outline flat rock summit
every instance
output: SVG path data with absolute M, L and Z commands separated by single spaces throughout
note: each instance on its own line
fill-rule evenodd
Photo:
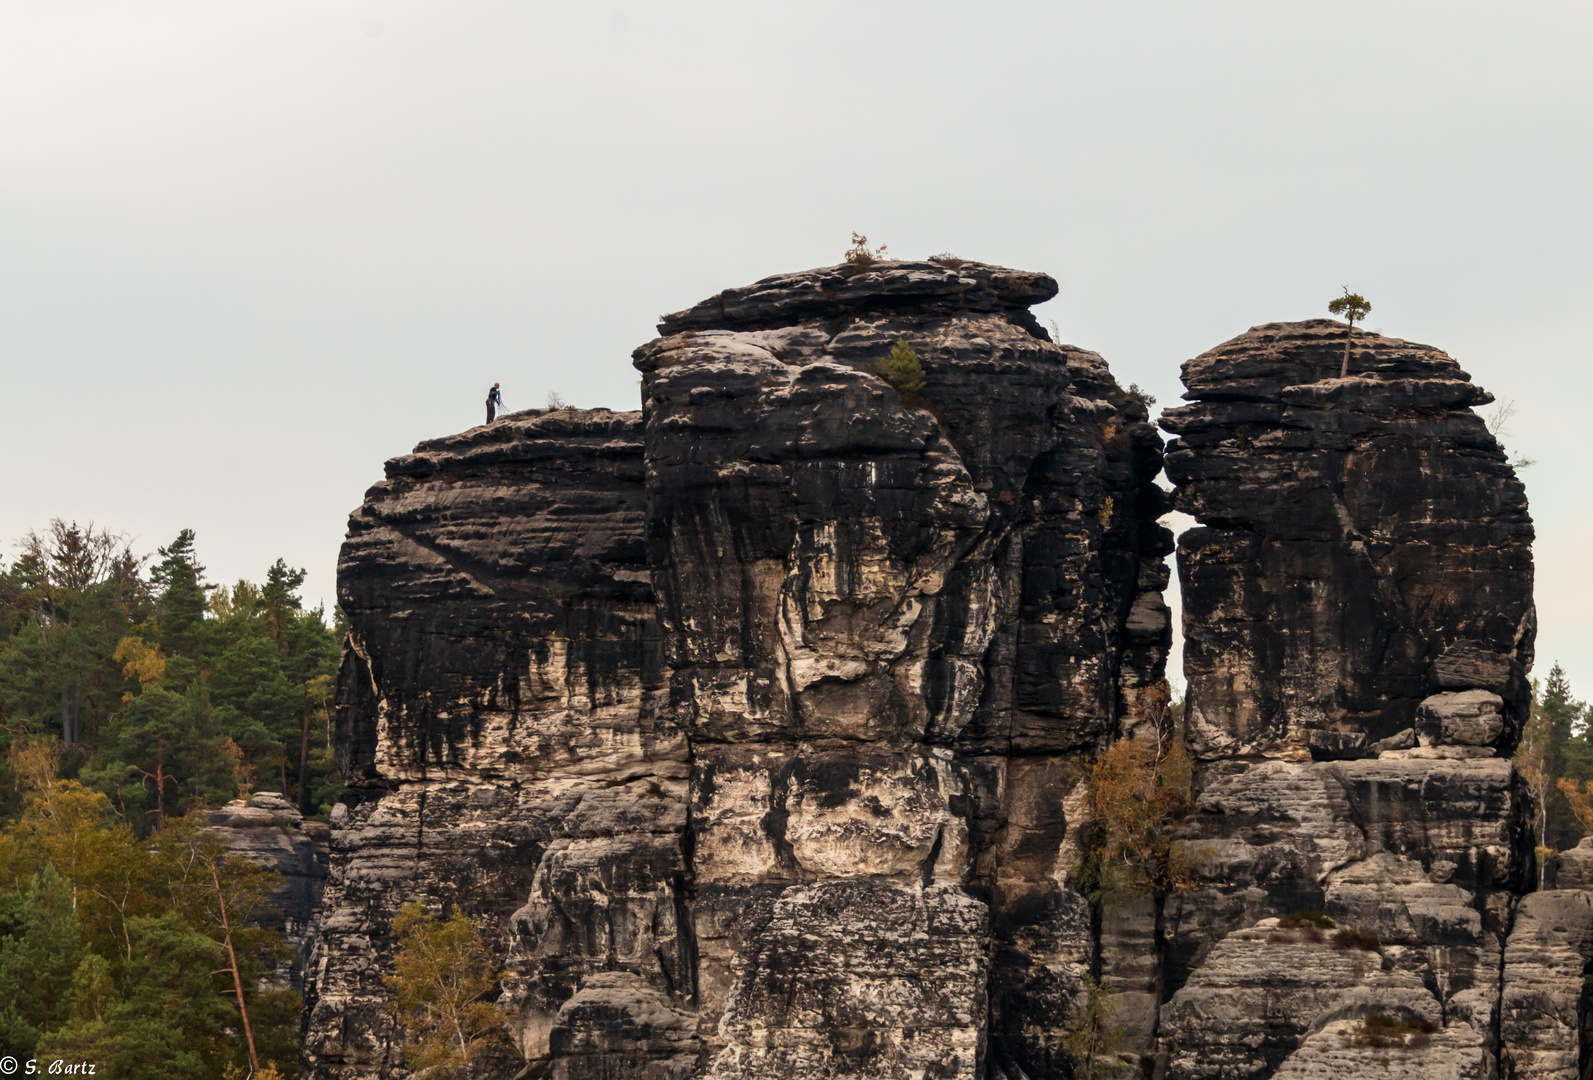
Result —
M 338 691 L 337 752 L 349 789 L 333 813 L 328 874 L 307 942 L 304 1080 L 396 1080 L 410 1076 L 389 990 L 398 909 L 411 901 L 471 915 L 492 950 L 507 1029 L 464 1075 L 480 1080 L 1070 1080 L 1075 1077 L 1586 1079 L 1593 1071 L 1593 890 L 1539 888 L 1529 791 L 1510 761 L 1531 705 L 1533 532 L 1523 487 L 1474 407 L 1492 398 L 1439 349 L 1355 331 L 1344 378 L 1345 324 L 1325 320 L 1259 325 L 1184 364 L 1185 402 L 1155 419 L 1098 354 L 1052 341 L 1028 309 L 1058 291 L 1050 276 L 946 258 L 831 267 L 767 278 L 662 318 L 658 337 L 635 350 L 642 409 L 517 412 L 395 458 L 349 520 L 338 593 L 350 625 Z M 1112 889 L 1110 834 L 1101 785 L 1132 760 L 1182 762 L 1181 800 L 1154 840 L 1165 875 Z M 1177 548 L 1188 685 L 1181 716 L 1168 708 L 1169 583 Z M 880 374 L 900 342 L 922 363 L 921 388 Z M 1593 888 L 1593 847 L 1562 860 L 1561 884 Z M 1176 508 L 1199 522 L 1176 541 L 1160 520 Z

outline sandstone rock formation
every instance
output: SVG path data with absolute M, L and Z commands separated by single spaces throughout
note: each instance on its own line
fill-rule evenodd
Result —
M 615 987 L 591 987 L 598 1000 L 576 1001 L 589 973 L 623 969 L 636 977 L 625 998 L 667 1006 L 689 982 L 691 945 L 682 910 L 688 750 L 662 705 L 660 645 L 644 542 L 645 499 L 639 417 L 600 411 L 513 415 L 395 459 L 352 519 L 340 566 L 340 600 L 351 626 L 339 690 L 338 761 L 353 786 L 333 813 L 331 874 L 307 996 L 304 1051 L 312 1076 L 370 1077 L 402 1075 L 402 1037 L 395 1037 L 382 975 L 392 970 L 392 916 L 410 899 L 458 907 L 488 924 L 509 972 L 504 985 L 517 1015 L 515 1041 L 499 1062 L 511 1076 L 527 1056 L 545 1059 L 558 1017 L 568 1014 L 571 1053 L 581 1050 L 580 1032 Z
M 235 853 L 281 876 L 279 885 L 266 897 L 271 909 L 260 924 L 280 932 L 293 955 L 276 973 L 281 983 L 303 990 L 305 969 L 314 945 L 314 925 L 328 873 L 330 829 L 320 821 L 305 821 L 297 807 L 280 793 L 256 792 L 247 799 L 234 800 L 210 813 L 210 830 Z
M 1079 763 L 1133 722 L 1162 675 L 1168 628 L 1160 444 L 1142 402 L 1118 388 L 1098 355 L 1053 344 L 1026 309 L 1056 292 L 1051 278 L 977 264 L 894 263 L 787 274 L 665 318 L 659 339 L 638 350 L 644 413 L 520 413 L 396 459 L 352 519 L 339 579 L 352 630 L 340 687 L 340 762 L 354 787 L 334 815 L 333 866 L 305 1020 L 307 1077 L 402 1076 L 400 1045 L 384 1010 L 394 911 L 411 899 L 462 906 L 498 939 L 517 1044 L 501 1063 L 529 1062 L 528 1076 L 1058 1075 L 1062 1032 L 1096 958 L 1090 904 L 1067 884 L 1079 844 L 1057 794 L 1079 787 Z M 873 370 L 899 339 L 921 357 L 928 385 L 899 394 Z
M 1501 965 L 1518 898 L 1535 880 L 1528 793 L 1508 761 L 1530 700 L 1524 678 L 1533 643 L 1531 527 L 1521 486 L 1472 405 L 1490 400 L 1450 358 L 1432 348 L 1358 333 L 1348 378 L 1337 378 L 1345 331 L 1341 324 L 1321 321 L 1260 326 L 1185 364 L 1188 405 L 1167 411 L 1161 423 L 1179 436 L 1166 455 L 1178 505 L 1199 519 L 1178 544 L 1186 643 L 1187 741 L 1199 760 L 1196 811 L 1184 825 L 1183 847 L 1197 863 L 1197 886 L 1169 900 L 1163 923 L 1166 981 L 1160 1040 L 1170 1077 L 1363 1076 L 1391 1052 L 1419 1075 L 1493 1077 L 1501 1059 Z M 1437 1025 L 1418 1048 L 1366 1047 L 1367 1015 Z M 1275 922 L 1298 912 L 1323 913 L 1339 930 L 1308 940 Z
M 1507 756 L 1515 743 L 1529 698 L 1523 672 L 1532 662 L 1531 524 L 1522 487 L 1473 406 L 1493 399 L 1437 349 L 1364 333 L 1356 334 L 1349 379 L 1336 378 L 1346 330 L 1333 320 L 1262 325 L 1186 363 L 1183 376 L 1192 404 L 1166 411 L 1162 424 L 1179 438 L 1168 448 L 1167 467 L 1182 508 L 1202 523 L 1182 536 L 1178 561 L 1185 607 L 1189 745 L 1203 759 L 1260 755 L 1298 760 L 1368 756 L 1372 745 L 1415 726 L 1420 703 L 1451 690 L 1487 690 L 1508 704 L 1488 744 Z
M 495 946 L 511 1037 L 475 1070 L 476 1077 L 1069 1080 L 1082 1066 L 1065 1043 L 1096 982 L 1115 991 L 1122 1043 L 1096 1073 L 1174 1078 L 1579 1077 L 1586 1073 L 1593 847 L 1561 856 L 1560 891 L 1536 893 L 1530 796 L 1508 759 L 1527 714 L 1533 638 L 1531 527 L 1521 486 L 1472 406 L 1490 399 L 1441 351 L 1360 332 L 1342 380 L 1343 325 L 1324 321 L 1261 326 L 1185 364 L 1188 404 L 1165 413 L 1172 497 L 1156 486 L 1163 450 L 1140 399 L 1117 386 L 1098 355 L 1052 342 L 1027 310 L 1057 288 L 1046 276 L 949 260 L 834 267 L 766 279 L 663 318 L 658 338 L 636 350 L 643 410 L 517 413 L 395 459 L 351 519 L 339 580 L 351 630 L 339 692 L 339 754 L 351 790 L 334 814 L 331 872 L 308 982 L 304 1077 L 355 1080 L 406 1076 L 387 1006 L 393 915 L 404 902 L 460 906 Z M 1193 808 L 1178 828 L 1179 887 L 1103 900 L 1080 884 L 1092 832 L 1085 771 L 1113 741 L 1152 733 L 1169 639 L 1164 513 L 1175 504 L 1200 522 L 1180 539 Z M 895 390 L 878 367 L 898 342 L 922 359 L 924 386 Z

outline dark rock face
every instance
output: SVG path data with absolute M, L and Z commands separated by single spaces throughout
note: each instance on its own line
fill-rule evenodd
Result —
M 969 982 L 967 964 L 989 965 L 990 1063 L 1045 1076 L 1093 955 L 1089 904 L 1064 884 L 1068 815 L 1049 801 L 1078 778 L 1070 766 L 1114 734 L 1161 674 L 1168 641 L 1161 492 L 1153 486 L 1161 451 L 1142 406 L 1116 386 L 1098 355 L 1051 344 L 1020 306 L 1054 294 L 1051 279 L 974 265 L 892 264 L 887 272 L 841 268 L 770 280 L 664 319 L 664 337 L 637 351 L 646 402 L 651 554 L 678 721 L 693 741 L 693 835 L 702 1030 L 714 1075 L 888 1075 L 938 1060 L 943 1077 L 984 1075 L 984 976 Z M 901 1017 L 960 1015 L 961 1027 L 882 1016 L 857 1046 L 826 1058 L 805 1041 L 849 1020 L 792 1016 L 786 1003 L 834 977 L 747 964 L 748 957 L 779 956 L 786 898 L 816 881 L 829 914 L 802 929 L 830 968 L 893 966 L 895 980 L 916 980 L 950 962 L 965 969 L 901 1003 Z M 911 909 L 933 929 L 924 957 L 882 948 L 877 911 Z M 872 371 L 899 339 L 920 356 L 928 378 L 919 398 L 897 394 Z M 968 890 L 988 903 L 988 913 L 964 915 Z M 752 989 L 794 979 L 779 995 Z M 969 943 L 990 932 L 994 954 Z
M 1346 330 L 1333 321 L 1262 325 L 1186 363 L 1183 374 L 1191 404 L 1167 411 L 1162 426 L 1178 435 L 1166 458 L 1179 505 L 1204 525 L 1183 534 L 1178 557 L 1185 614 L 1190 746 L 1203 759 L 1259 754 L 1294 759 L 1365 756 L 1370 745 L 1412 726 L 1417 704 L 1436 690 L 1476 688 L 1507 694 L 1503 722 L 1489 743 L 1505 755 L 1513 748 L 1529 701 L 1521 672 L 1533 660 L 1532 529 L 1522 486 L 1472 406 L 1493 400 L 1437 349 L 1363 333 L 1355 335 L 1348 379 L 1338 379 Z
M 340 598 L 352 626 L 341 679 L 338 727 L 342 768 L 356 786 L 333 813 L 332 871 L 307 998 L 305 1053 L 310 1076 L 369 1077 L 405 1075 L 381 977 L 392 968 L 392 916 L 409 900 L 457 906 L 481 920 L 506 966 L 505 997 L 517 1017 L 511 1075 L 528 1056 L 546 1061 L 555 1041 L 577 1058 L 588 1051 L 593 1013 L 635 1012 L 627 1053 L 638 1062 L 696 1052 L 648 1026 L 690 987 L 690 940 L 680 912 L 687 787 L 687 746 L 665 709 L 657 625 L 645 553 L 641 431 L 636 414 L 567 411 L 543 415 L 516 414 L 459 436 L 429 442 L 388 464 L 388 475 L 353 516 L 340 567 Z M 576 1000 L 588 974 L 617 968 L 635 977 Z
M 1524 679 L 1533 644 L 1531 528 L 1522 487 L 1471 405 L 1491 400 L 1443 352 L 1358 333 L 1347 379 L 1337 378 L 1346 333 L 1341 324 L 1316 321 L 1260 326 L 1185 364 L 1188 405 L 1167 411 L 1162 425 L 1178 435 L 1166 456 L 1178 506 L 1199 519 L 1178 545 L 1189 675 L 1187 739 L 1198 759 L 1196 808 L 1179 835 L 1195 869 L 1195 887 L 1168 898 L 1162 921 L 1166 999 L 1158 1031 L 1168 1078 L 1380 1076 L 1389 1052 L 1363 1037 L 1368 1014 L 1428 1026 L 1417 1047 L 1399 1049 L 1402 1070 L 1421 1076 L 1496 1077 L 1503 1062 L 1532 1059 L 1509 1007 L 1506 951 L 1518 899 L 1535 881 L 1529 794 L 1509 761 L 1531 698 Z M 1288 917 L 1319 912 L 1337 928 L 1326 932 Z
M 1326 322 L 1263 325 L 1186 364 L 1190 404 L 1168 411 L 1170 498 L 1155 486 L 1163 451 L 1142 403 L 1118 387 L 1097 355 L 1051 342 L 1027 310 L 1056 291 L 1049 277 L 976 264 L 889 263 L 776 276 L 669 316 L 633 358 L 643 377 L 643 412 L 517 414 L 397 458 L 352 518 L 339 583 L 352 628 L 340 693 L 340 758 L 353 787 L 334 816 L 331 873 L 309 977 L 305 1077 L 347 1080 L 406 1076 L 381 977 L 392 966 L 392 915 L 408 900 L 461 905 L 494 942 L 514 1040 L 479 1075 L 566 1080 L 872 1078 L 1072 1080 L 1067 1036 L 1096 980 L 1116 991 L 1125 1052 L 1097 1063 L 1124 1076 L 1343 1080 L 1402 1072 L 1420 1078 L 1581 1077 L 1590 1042 L 1593 846 L 1560 855 L 1558 892 L 1536 893 L 1531 797 L 1509 759 L 1527 712 L 1533 637 L 1531 527 L 1521 486 L 1472 406 L 1490 398 L 1437 349 L 1360 333 L 1342 380 L 1343 326 Z M 1095 902 L 1078 888 L 1091 828 L 1085 769 L 1115 739 L 1143 736 L 1162 689 L 1170 534 L 1156 521 L 1174 503 L 1200 520 L 1180 541 L 1194 803 L 1175 837 L 1188 873 L 1174 892 Z M 924 387 L 898 393 L 876 371 L 898 340 L 922 358 Z M 1368 1037 L 1369 1016 L 1404 1033 L 1397 1048 Z
M 663 320 L 663 337 L 638 350 L 645 413 L 515 415 L 398 458 L 351 519 L 339 587 L 353 629 L 340 694 L 340 761 L 356 787 L 334 817 L 333 866 L 306 1026 L 307 1077 L 403 1076 L 380 976 L 392 959 L 391 917 L 406 900 L 459 904 L 498 937 L 521 1064 L 554 1077 L 1058 1075 L 1062 1032 L 1095 959 L 1090 904 L 1066 884 L 1080 851 L 1079 762 L 1135 722 L 1160 679 L 1171 631 L 1160 593 L 1168 581 L 1159 441 L 1141 403 L 1120 390 L 1097 355 L 1051 343 L 1026 309 L 1056 292 L 1051 278 L 976 264 L 891 263 L 772 277 Z M 921 356 L 928 385 L 899 395 L 873 369 L 899 339 Z

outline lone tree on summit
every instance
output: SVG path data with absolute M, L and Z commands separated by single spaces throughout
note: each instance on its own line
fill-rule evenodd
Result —
M 1347 378 L 1347 373 L 1351 342 L 1355 322 L 1364 319 L 1371 309 L 1369 302 L 1359 294 L 1353 293 L 1345 285 L 1343 295 L 1329 302 L 1328 309 L 1331 314 L 1345 318 L 1348 324 L 1345 349 L 1341 370 L 1340 378 Z

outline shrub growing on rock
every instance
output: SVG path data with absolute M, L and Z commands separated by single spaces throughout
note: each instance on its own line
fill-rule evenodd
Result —
M 1081 884 L 1093 900 L 1108 899 L 1114 894 L 1129 891 L 1146 891 L 1163 896 L 1195 885 L 1187 854 L 1173 843 L 1173 833 L 1191 807 L 1191 766 L 1178 733 L 1169 722 L 1150 737 L 1120 739 L 1092 763 L 1086 776 L 1094 826 L 1090 851 L 1081 874 Z
M 1111 1067 L 1111 1058 L 1122 1049 L 1126 1033 L 1125 1028 L 1112 1026 L 1111 1021 L 1118 1008 L 1118 996 L 1115 990 L 1086 975 L 1084 979 L 1085 997 L 1080 1009 L 1066 1028 L 1063 1048 L 1074 1064 L 1074 1076 L 1080 1080 L 1092 1080 L 1103 1073 L 1103 1065 L 1110 1074 L 1117 1071 Z
M 864 235 L 852 232 L 852 246 L 845 252 L 844 261 L 861 269 L 865 269 L 886 258 L 887 246 L 881 245 L 872 249 L 868 247 L 868 238 Z
M 1323 940 L 1324 931 L 1336 929 L 1336 922 L 1322 912 L 1300 910 L 1294 912 L 1278 921 L 1279 932 L 1268 939 L 1275 942 L 1286 942 L 1298 940 L 1292 933 L 1281 932 L 1297 932 L 1309 941 L 1318 942 Z
M 1357 929 L 1340 929 L 1334 934 L 1332 939 L 1334 947 L 1340 949 L 1358 949 L 1363 951 L 1378 952 L 1382 951 L 1382 944 L 1379 937 L 1374 933 Z
M 876 373 L 901 394 L 915 394 L 922 390 L 926 383 L 926 376 L 917 353 L 900 337 L 892 347 L 888 355 L 878 366 Z
M 401 946 L 393 973 L 383 980 L 394 993 L 395 1013 L 412 1041 L 406 1049 L 406 1059 L 412 1071 L 442 1080 L 468 1068 L 492 1043 L 501 1040 L 505 1017 L 500 1007 L 486 997 L 495 990 L 499 973 L 472 920 L 457 908 L 446 921 L 431 915 L 420 901 L 412 901 L 401 909 L 393 925 Z

